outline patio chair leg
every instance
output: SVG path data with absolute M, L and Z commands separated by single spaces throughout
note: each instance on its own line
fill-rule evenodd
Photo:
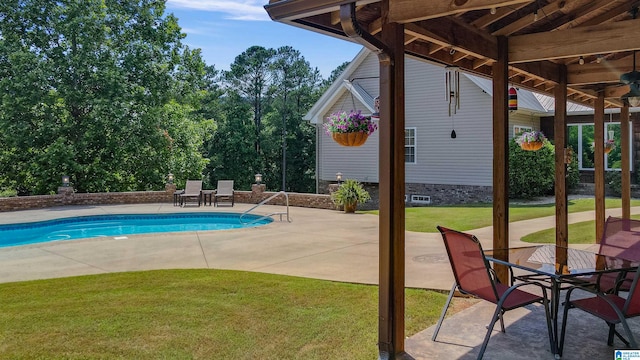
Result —
M 557 355 L 562 356 L 566 331 L 567 322 L 568 314 L 568 310 L 573 307 L 569 301 L 572 291 L 576 288 L 570 288 L 567 292 L 563 315 L 562 325 L 560 337 L 559 344 L 557 344 Z
M 445 316 L 448 308 L 454 295 L 457 284 L 455 281 L 450 292 L 448 298 L 442 311 L 441 315 L 434 331 L 434 333 L 432 337 L 432 341 L 435 341 Z
M 503 317 L 504 316 L 504 312 L 502 310 L 499 315 L 499 317 L 501 328 L 501 332 L 505 333 L 506 332 L 505 329 Z
M 615 331 L 615 325 L 613 324 L 608 324 L 609 326 L 609 330 L 607 344 L 608 346 L 612 346 L 613 344 L 614 337 Z
M 496 322 L 497 322 L 498 318 L 502 319 L 501 318 L 502 309 L 501 309 L 500 305 L 498 305 L 495 311 L 490 323 L 484 340 L 477 358 L 477 360 L 481 360 L 486 349 Z
M 633 349 L 638 349 L 638 344 L 633 334 L 630 329 L 626 320 L 627 319 L 623 319 L 621 323 L 628 337 L 628 341 L 627 346 Z
M 613 324 L 610 325 L 610 343 L 607 344 L 611 346 L 613 345 L 613 335 L 615 334 L 625 345 L 628 349 L 630 347 L 635 349 L 637 346 L 635 339 L 629 328 L 627 323 L 623 320 L 621 323 L 625 332 L 629 339 L 624 338 L 615 328 L 615 325 Z

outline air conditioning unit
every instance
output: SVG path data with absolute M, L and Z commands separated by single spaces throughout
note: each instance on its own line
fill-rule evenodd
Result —
M 424 204 L 430 204 L 431 202 L 430 196 L 426 195 L 411 195 L 411 203 Z

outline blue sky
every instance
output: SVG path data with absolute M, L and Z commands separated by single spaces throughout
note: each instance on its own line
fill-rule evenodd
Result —
M 168 0 L 166 12 L 174 14 L 179 20 L 179 24 L 187 35 L 183 42 L 191 48 L 200 48 L 205 62 L 209 65 L 215 65 L 216 69 L 227 70 L 237 56 L 253 45 L 276 49 L 282 46 L 290 46 L 299 51 L 312 67 L 317 67 L 324 78 L 328 77 L 332 70 L 344 62 L 352 60 L 362 47 L 354 43 L 271 21 L 263 7 L 269 0 Z

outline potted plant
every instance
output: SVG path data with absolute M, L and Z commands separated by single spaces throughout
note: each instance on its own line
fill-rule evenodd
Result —
M 524 132 L 515 140 L 518 144 L 523 150 L 530 151 L 536 151 L 541 149 L 547 139 L 544 134 L 540 131 L 527 131 L 529 132 Z
M 372 121 L 370 117 L 364 115 L 359 111 L 352 111 L 348 113 L 343 111 L 334 113 L 329 116 L 324 126 L 325 131 L 329 135 L 339 144 L 345 146 L 360 146 L 365 143 L 368 137 L 377 129 L 377 125 Z
M 338 188 L 338 189 L 331 194 L 331 198 L 334 203 L 339 206 L 344 206 L 344 213 L 354 213 L 358 203 L 363 203 L 370 200 L 370 195 L 358 181 L 353 179 L 346 179 Z

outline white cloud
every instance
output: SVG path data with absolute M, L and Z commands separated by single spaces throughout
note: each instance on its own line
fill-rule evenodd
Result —
M 266 21 L 271 20 L 262 6 L 267 2 L 264 0 L 237 0 L 233 1 L 229 0 L 168 0 L 167 3 L 168 7 L 182 8 L 225 13 L 229 19 L 238 20 L 249 20 L 254 21 L 259 20 Z

